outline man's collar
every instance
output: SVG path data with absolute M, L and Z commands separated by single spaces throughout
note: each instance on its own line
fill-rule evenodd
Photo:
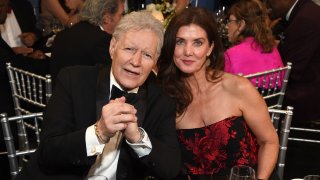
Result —
M 286 21 L 288 21 L 292 12 L 293 9 L 296 5 L 299 0 L 296 0 L 296 1 L 292 6 L 288 12 L 287 12 L 286 16 L 285 20 L 286 18 Z
M 110 91 L 108 92 L 111 92 L 112 85 L 116 86 L 118 88 L 123 91 L 123 89 L 116 80 L 113 74 L 112 69 L 110 71 L 110 87 L 109 85 Z M 137 87 L 131 90 L 127 92 L 129 93 L 138 93 L 139 87 Z
M 102 31 L 104 31 L 104 29 L 100 24 L 99 26 Z

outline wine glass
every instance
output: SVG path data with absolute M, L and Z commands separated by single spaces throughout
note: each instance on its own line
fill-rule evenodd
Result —
M 320 175 L 308 175 L 304 177 L 304 180 L 320 180 Z
M 255 171 L 252 167 L 243 165 L 238 165 L 240 166 L 236 166 L 232 167 L 230 174 L 230 176 L 229 180 L 254 180 L 255 178 Z
M 60 21 L 58 20 L 52 20 L 51 24 L 50 24 L 52 32 L 55 34 L 56 34 L 64 29 L 64 27 Z

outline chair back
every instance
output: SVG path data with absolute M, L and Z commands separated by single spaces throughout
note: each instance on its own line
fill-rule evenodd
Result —
M 280 131 L 278 131 L 279 139 L 279 144 L 280 146 L 276 170 L 278 177 L 279 175 L 280 180 L 283 180 L 284 169 L 285 165 L 285 160 L 287 149 L 287 147 L 289 136 L 291 124 L 293 113 L 293 107 L 289 106 L 287 106 L 286 110 L 273 109 L 269 109 L 269 112 L 271 116 L 271 118 L 276 129 L 280 126 Z M 275 123 L 280 123 L 276 126 Z M 277 119 L 274 118 L 276 117 Z
M 320 144 L 320 129 L 312 128 L 293 127 L 292 127 L 289 129 L 294 132 L 295 135 L 292 136 L 288 139 L 291 141 L 295 141 L 307 143 Z
M 284 67 L 279 68 L 261 72 L 256 73 L 247 75 L 244 75 L 244 77 L 248 78 L 254 85 L 259 92 L 266 101 L 269 108 L 276 109 L 281 109 L 287 85 L 291 70 L 292 64 L 293 63 L 288 62 L 286 66 Z
M 51 76 L 47 75 L 44 77 L 40 75 L 12 66 L 11 63 L 6 63 L 6 66 L 9 79 L 15 112 L 16 116 L 17 115 L 29 114 L 33 112 L 42 112 L 46 106 L 46 105 L 50 98 L 52 93 L 52 85 Z M 17 127 L 19 148 L 27 150 L 29 146 L 28 141 L 24 135 L 24 134 L 28 133 L 26 131 L 25 123 L 21 120 L 22 121 L 17 121 L 18 125 Z
M 40 138 L 39 133 L 40 133 L 39 122 L 42 119 L 43 113 L 32 113 L 24 115 L 19 115 L 11 117 L 8 117 L 6 113 L 0 114 L 2 130 L 5 143 L 7 151 L 7 155 L 9 162 L 11 178 L 14 179 L 28 159 L 28 155 L 29 155 L 35 152 L 40 142 Z M 15 126 L 19 126 L 23 122 L 27 128 L 26 132 L 27 133 L 23 134 L 25 142 L 29 146 L 24 146 L 23 149 L 15 146 L 15 138 L 22 135 L 18 135 Z
M 52 83 L 50 75 L 42 76 L 22 69 L 15 67 L 11 66 L 11 63 L 6 63 L 10 86 L 16 115 L 27 114 L 33 111 L 26 108 L 29 107 L 34 106 L 42 109 L 45 108 L 46 104 L 49 100 L 52 94 Z M 32 106 L 22 106 L 22 101 L 27 104 Z

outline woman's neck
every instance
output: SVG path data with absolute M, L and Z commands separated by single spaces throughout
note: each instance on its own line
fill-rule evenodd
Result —
M 188 83 L 191 88 L 192 94 L 196 94 L 205 92 L 210 82 L 208 81 L 206 77 L 206 73 L 205 71 L 201 71 L 201 72 L 194 73 L 194 74 L 186 78 L 186 82 Z

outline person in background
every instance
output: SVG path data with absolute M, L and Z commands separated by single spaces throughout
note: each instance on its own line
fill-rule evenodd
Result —
M 41 72 L 45 73 L 46 69 L 46 65 L 48 64 L 46 60 L 41 60 L 41 61 L 21 55 L 15 53 L 11 47 L 3 39 L 0 35 L 0 113 L 7 113 L 8 116 L 11 116 L 15 115 L 12 96 L 8 77 L 6 67 L 6 63 L 9 62 L 13 65 L 17 67 L 21 68 L 37 73 L 41 73 Z M 0 164 L 1 168 L 0 175 L 1 179 L 6 180 L 10 179 L 9 164 L 7 154 L 2 154 L 4 155 L 0 155 Z M 0 0 L 0 25 L 4 24 L 7 18 L 9 6 L 9 0 Z M 0 152 L 6 152 L 5 143 L 3 139 L 2 127 L 0 127 Z M 1 28 L 0 32 L 2 32 Z
M 41 180 L 46 179 L 50 180 L 69 179 L 106 179 L 110 180 L 139 179 L 145 179 L 150 176 L 160 179 L 171 179 L 179 173 L 180 151 L 175 130 L 175 109 L 174 102 L 148 77 L 159 56 L 163 41 L 164 30 L 161 22 L 155 19 L 149 12 L 141 11 L 131 13 L 123 17 L 114 31 L 109 50 L 112 60 L 112 65 L 96 66 L 80 66 L 66 68 L 59 73 L 55 89 L 46 109 L 42 130 L 40 145 L 35 155 L 29 161 L 26 167 L 17 178 L 17 180 L 26 179 Z
M 47 36 L 53 33 L 57 33 L 54 31 L 60 31 L 66 27 L 70 27 L 78 22 L 79 22 L 79 16 L 78 12 L 79 12 L 81 8 L 83 3 L 86 0 L 40 0 L 40 15 L 38 28 L 42 30 L 42 32 L 43 36 Z
M 312 0 L 266 0 L 267 5 L 270 9 L 270 19 L 282 18 L 282 23 L 283 29 L 279 45 L 279 51 L 282 57 L 284 63 L 288 62 L 292 62 L 292 67 L 287 86 L 286 93 L 284 97 L 284 107 L 289 105 L 294 107 L 294 113 L 291 126 L 303 128 L 307 128 L 320 129 L 319 123 L 320 119 L 320 96 L 319 92 L 320 86 L 320 12 L 320 5 Z M 319 174 L 318 162 L 320 161 L 319 151 L 320 147 L 311 143 L 292 141 L 287 153 L 285 172 L 285 179 L 290 179 L 298 177 L 303 177 L 307 174 Z M 312 135 L 316 140 L 320 140 L 319 137 L 312 134 L 291 131 L 289 136 L 293 137 L 304 138 Z
M 182 155 L 182 166 L 181 175 L 178 179 L 186 179 L 203 175 L 216 178 L 228 176 L 232 167 L 236 165 L 246 165 L 255 168 L 257 179 L 269 179 L 277 161 L 279 146 L 278 137 L 270 118 L 266 104 L 260 95 L 250 82 L 245 78 L 223 72 L 224 62 L 223 46 L 218 33 L 216 20 L 209 10 L 198 8 L 187 8 L 173 18 L 165 32 L 164 43 L 158 63 L 158 82 L 176 102 L 176 127 Z
M 234 74 L 239 74 L 246 75 L 273 69 L 283 67 L 283 63 L 277 48 L 277 44 L 271 30 L 267 24 L 268 16 L 266 8 L 259 0 L 240 0 L 231 6 L 228 12 L 228 17 L 226 25 L 226 29 L 228 30 L 228 38 L 232 45 L 225 53 L 225 71 Z M 256 80 L 252 80 L 253 85 Z
M 226 8 L 230 7 L 233 3 L 237 1 L 238 0 L 226 0 L 222 1 L 216 0 L 172 0 L 177 4 L 177 8 L 176 8 L 178 12 L 188 6 L 191 7 L 198 7 L 205 8 L 211 11 L 212 12 L 217 12 L 220 8 L 224 6 Z
M 318 91 L 320 88 L 320 27 L 320 6 L 315 3 L 311 0 L 267 0 L 267 6 L 271 9 L 270 14 L 271 19 L 282 18 L 284 25 L 283 37 L 279 45 L 279 50 L 284 62 L 292 62 L 292 68 L 289 79 L 284 101 L 284 105 L 289 105 L 294 107 L 293 125 L 296 125 L 306 127 L 311 127 L 312 122 L 319 121 L 320 119 L 320 95 Z
M 31 54 L 25 55 L 27 54 L 16 53 L 13 48 L 11 48 L 7 42 L 0 35 L 0 85 L 1 83 L 0 90 L 0 113 L 5 112 L 10 116 L 14 114 L 13 103 L 9 81 L 6 68 L 6 63 L 9 62 L 14 66 L 38 74 L 44 75 L 48 73 L 49 69 L 49 63 L 47 59 L 41 60 L 36 59 L 38 58 L 31 57 L 30 58 Z M 8 13 L 6 12 L 10 11 L 10 0 L 1 0 L 1 17 L 0 26 L 5 24 L 7 20 Z M 0 29 L 1 34 L 3 29 Z M 22 3 L 25 0 L 21 0 Z
M 32 5 L 28 0 L 9 0 L 9 7 L 7 12 L 7 17 L 4 24 L 0 26 L 1 30 L 1 36 L 12 49 L 15 53 L 21 55 L 28 56 L 35 59 L 44 59 L 45 57 L 44 53 L 41 51 L 41 47 L 37 45 L 41 38 L 41 33 L 36 27 L 36 17 L 35 17 Z
M 6 112 L 10 115 L 14 115 L 13 102 L 11 96 L 9 81 L 6 70 L 5 65 L 5 59 L 10 60 L 15 55 L 14 53 L 8 44 L 3 40 L 1 36 L 0 37 L 0 84 L 1 82 L 0 91 L 0 111 L 1 113 Z M 0 158 L 0 163 L 1 167 L 3 167 L 0 172 L 0 177 L 4 179 L 10 179 L 10 172 L 8 159 L 6 155 L 1 155 Z M 7 11 L 9 3 L 9 0 L 0 0 L 0 25 L 4 24 L 5 21 L 7 17 Z M 3 139 L 3 133 L 1 133 L 0 136 L 1 140 L 0 143 L 0 152 L 6 152 L 5 143 L 2 139 Z M 0 127 L 1 132 L 2 131 L 2 127 Z
M 108 51 L 111 38 L 111 35 L 124 12 L 124 0 L 86 0 L 80 13 L 80 22 L 72 27 L 61 32 L 56 36 L 53 42 L 51 59 L 50 64 L 50 73 L 53 79 L 54 84 L 58 72 L 64 67 L 78 65 L 111 64 L 111 59 Z

